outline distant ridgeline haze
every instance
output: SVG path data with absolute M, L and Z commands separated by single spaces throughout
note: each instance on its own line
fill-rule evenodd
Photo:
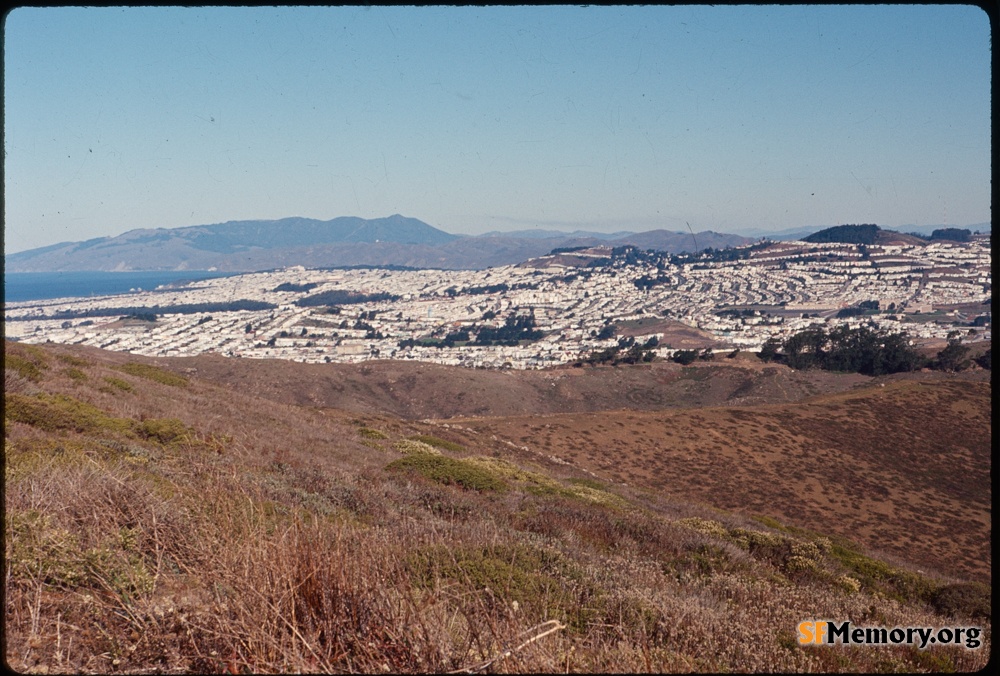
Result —
M 579 230 L 570 233 L 539 229 L 461 237 L 442 231 L 422 221 L 397 214 L 383 218 L 338 217 L 327 221 L 296 217 L 273 220 L 240 221 L 166 229 L 136 229 L 117 236 L 57 244 L 5 256 L 5 270 L 9 273 L 81 271 L 133 272 L 138 271 L 210 271 L 224 273 L 264 271 L 298 265 L 309 268 L 374 267 L 393 269 L 432 269 L 477 270 L 515 264 L 554 252 L 568 252 L 598 246 L 617 248 L 627 246 L 676 254 L 743 246 L 764 238 L 776 240 L 802 239 L 813 243 L 885 244 L 917 245 L 933 241 L 970 241 L 971 229 L 942 226 L 910 226 L 915 232 L 904 233 L 885 230 L 874 224 L 833 226 L 829 228 L 763 233 L 756 238 L 713 232 L 673 232 L 661 229 L 642 232 L 599 233 Z M 990 232 L 989 223 L 969 227 Z
M 656 230 L 647 232 L 606 235 L 591 233 L 525 232 L 474 237 L 452 235 L 421 221 L 396 214 L 385 218 L 341 217 L 326 221 L 295 217 L 276 220 L 232 221 L 224 223 L 165 229 L 136 229 L 117 236 L 63 243 L 5 256 L 6 272 L 185 270 L 215 270 L 229 272 L 260 271 L 296 265 L 308 267 L 364 266 L 451 269 L 478 269 L 513 264 L 544 255 L 557 247 L 622 246 L 626 244 L 676 253 L 695 250 L 695 241 L 702 248 L 736 246 L 752 241 L 746 237 L 708 232 L 693 234 Z

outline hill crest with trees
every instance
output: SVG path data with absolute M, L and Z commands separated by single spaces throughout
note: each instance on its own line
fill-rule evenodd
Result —
M 831 227 L 815 232 L 803 238 L 802 241 L 813 243 L 840 243 L 866 245 L 883 244 L 917 244 L 940 241 L 970 242 L 972 233 L 968 228 L 955 228 L 949 227 L 936 229 L 929 235 L 917 233 L 903 233 L 883 229 L 875 224 L 846 224 Z

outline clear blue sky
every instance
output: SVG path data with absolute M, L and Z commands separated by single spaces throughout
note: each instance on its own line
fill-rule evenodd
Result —
M 243 219 L 373 217 L 403 213 L 455 234 L 530 228 L 613 230 L 686 229 L 743 232 L 846 223 L 967 225 L 991 219 L 990 26 L 985 12 L 972 6 L 297 8 L 19 8 L 7 15 L 4 28 L 5 246 L 7 252 L 150 227 L 172 227 Z

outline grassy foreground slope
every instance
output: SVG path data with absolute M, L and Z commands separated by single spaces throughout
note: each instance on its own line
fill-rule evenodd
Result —
M 162 363 L 66 347 L 5 344 L 5 663 L 17 671 L 109 672 L 556 671 L 939 671 L 980 669 L 989 661 L 991 627 L 988 586 L 933 576 L 877 559 L 849 540 L 622 486 L 468 428 L 278 403 L 200 380 Z M 796 624 L 811 618 L 849 619 L 869 627 L 982 625 L 987 639 L 982 647 L 801 648 L 796 641 Z

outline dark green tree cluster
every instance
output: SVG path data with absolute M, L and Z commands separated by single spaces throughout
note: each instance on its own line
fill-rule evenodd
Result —
M 876 224 L 863 224 L 861 225 L 841 225 L 821 230 L 806 237 L 803 241 L 814 243 L 843 243 L 872 245 L 876 243 L 880 229 Z
M 648 275 L 644 275 L 634 280 L 633 283 L 639 290 L 644 291 L 654 287 L 666 284 L 666 285 L 673 284 L 673 279 L 668 275 L 658 273 L 656 277 L 652 277 Z
M 398 346 L 400 349 L 404 349 L 415 346 L 434 347 L 440 348 L 445 346 L 442 340 L 434 339 L 414 339 L 405 339 L 398 341 Z
M 577 246 L 557 247 L 551 250 L 548 255 L 556 255 L 566 253 L 570 253 L 585 250 L 591 248 L 589 245 L 583 245 L 581 246 Z
M 633 245 L 625 245 L 613 248 L 609 257 L 599 258 L 587 264 L 588 268 L 622 267 L 642 264 L 655 265 L 659 268 L 665 267 L 667 260 L 667 253 L 651 249 L 641 250 Z
M 307 283 L 301 284 L 289 283 L 285 282 L 277 286 L 273 291 L 278 292 L 308 292 L 319 285 L 316 283 Z
M 655 355 L 651 349 L 648 342 L 644 345 L 637 343 L 633 340 L 629 343 L 623 340 L 619 344 L 599 351 L 595 351 L 585 358 L 573 363 L 574 366 L 608 364 L 615 366 L 622 364 L 629 364 L 648 363 L 654 361 Z
M 972 361 L 968 356 L 970 349 L 959 340 L 955 339 L 950 339 L 946 347 L 939 352 L 933 364 L 934 368 L 945 371 L 955 372 L 968 369 Z
M 375 328 L 370 324 L 363 320 L 359 317 L 351 327 L 355 330 L 363 330 L 371 334 L 375 334 Z M 370 335 L 366 335 L 366 337 L 373 337 Z M 340 325 L 343 327 L 344 322 Z
M 750 246 L 728 247 L 717 249 L 710 247 L 698 252 L 671 255 L 668 260 L 670 264 L 677 265 L 689 263 L 728 262 L 749 259 L 753 252 L 766 248 L 774 243 L 769 240 L 763 240 Z
M 981 355 L 974 360 L 980 367 L 987 370 L 991 370 L 991 348 L 989 348 Z
M 756 316 L 754 310 L 750 308 L 728 308 L 728 309 L 715 310 L 714 314 L 720 317 L 727 317 L 735 319 L 749 318 Z
M 295 301 L 295 305 L 302 307 L 310 307 L 330 305 L 344 305 L 398 300 L 399 296 L 383 292 L 371 294 L 347 290 L 337 289 L 323 292 L 302 298 Z
M 611 338 L 615 336 L 617 329 L 614 324 L 608 324 L 601 329 L 600 332 L 592 333 L 593 336 L 598 340 L 606 340 Z
M 591 269 L 584 269 L 574 272 L 568 273 L 564 275 L 551 277 L 550 281 L 554 283 L 560 282 L 568 284 L 580 279 L 589 280 L 592 276 L 594 271 Z
M 969 242 L 971 239 L 971 231 L 967 229 L 953 228 L 941 228 L 933 231 L 930 237 L 931 240 L 944 240 L 962 242 Z
M 541 339 L 544 335 L 542 331 L 536 328 L 534 315 L 521 315 L 511 314 L 506 320 L 503 326 L 497 328 L 491 327 L 483 327 L 479 329 L 475 339 L 472 344 L 477 345 L 516 345 L 523 341 L 532 341 Z
M 698 358 L 699 354 L 698 350 L 678 350 L 675 354 L 671 356 L 671 360 L 682 365 L 688 365 L 694 362 Z
M 710 361 L 715 357 L 711 348 L 705 348 L 701 351 L 696 349 L 686 350 L 679 350 L 672 355 L 670 359 L 674 362 L 683 365 L 688 365 L 697 360 Z
M 155 322 L 157 319 L 157 315 L 150 312 L 135 312 L 127 315 L 123 315 L 118 318 L 121 320 L 137 320 L 151 322 Z
M 503 283 L 469 287 L 465 289 L 461 293 L 469 295 L 479 295 L 506 292 L 513 290 L 533 290 L 538 289 L 538 283 L 530 282 L 520 282 L 515 284 Z M 451 287 L 444 292 L 451 296 L 460 294 L 455 287 Z
M 445 343 L 449 343 L 454 344 L 458 342 L 467 342 L 471 340 L 469 329 L 457 329 L 459 330 L 452 331 L 447 334 L 444 339 Z
M 810 327 L 782 341 L 772 338 L 765 344 L 760 353 L 761 360 L 784 363 L 795 369 L 821 368 L 825 370 L 860 373 L 873 376 L 914 370 L 924 366 L 924 359 L 910 346 L 906 333 L 894 333 L 865 326 L 854 328 L 843 325 L 828 332 L 821 327 Z
M 467 343 L 470 338 L 467 329 L 448 333 L 444 339 L 431 338 L 417 339 L 405 339 L 398 342 L 399 348 L 403 349 L 413 346 L 417 346 L 439 348 L 448 348 L 455 347 L 459 342 Z
M 428 338 L 420 339 L 405 339 L 398 342 L 399 349 L 415 346 L 434 347 L 438 348 L 453 347 L 458 343 L 462 343 L 480 346 L 501 345 L 512 346 L 517 345 L 522 341 L 530 341 L 537 340 L 543 337 L 544 333 L 536 327 L 534 316 L 530 315 L 512 315 L 508 317 L 503 326 L 497 328 L 491 327 L 475 327 L 457 329 L 448 333 L 443 339 Z M 472 332 L 476 332 L 476 338 L 472 339 Z
M 843 308 L 839 310 L 836 316 L 838 318 L 845 318 L 852 317 L 875 314 L 879 313 L 879 301 L 875 300 L 861 301 L 857 306 Z
M 134 317 L 169 314 L 195 314 L 217 312 L 226 312 L 246 310 L 254 311 L 276 309 L 276 305 L 261 301 L 243 299 L 239 300 L 172 305 L 136 306 L 101 308 L 90 308 L 83 310 L 70 309 L 53 312 L 52 319 L 68 319 L 90 317 L 125 316 Z

